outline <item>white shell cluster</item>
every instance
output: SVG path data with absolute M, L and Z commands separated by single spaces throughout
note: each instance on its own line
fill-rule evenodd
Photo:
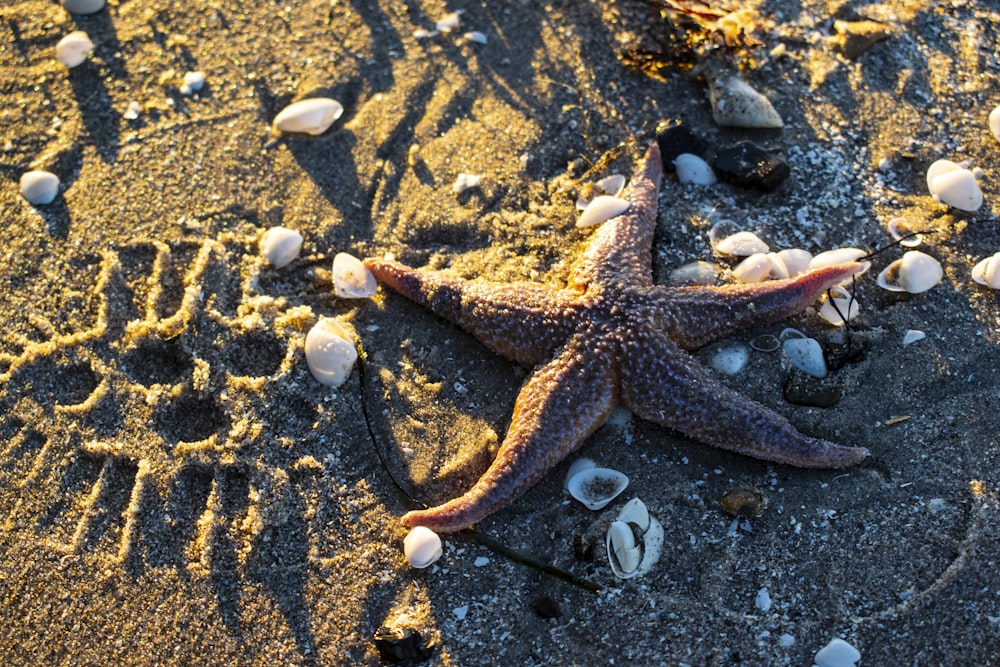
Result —
M 1000 289 L 1000 252 L 982 260 L 974 266 L 971 278 L 977 283 L 996 289 Z
M 415 526 L 404 539 L 404 554 L 409 564 L 414 568 L 421 569 L 428 567 L 439 559 L 443 552 L 441 539 L 435 532 L 424 526 Z
M 62 0 L 62 5 L 65 10 L 74 14 L 90 14 L 95 13 L 104 8 L 107 0 Z
M 884 289 L 898 292 L 923 293 L 939 283 L 943 276 L 943 270 L 939 262 L 934 258 L 920 251 L 909 250 L 902 257 L 888 265 L 877 277 L 877 284 Z
M 570 495 L 592 511 L 602 509 L 624 491 L 628 484 L 628 477 L 622 473 L 613 469 L 597 467 L 595 463 L 589 459 L 581 458 L 574 462 L 567 474 L 565 485 Z
M 322 317 L 307 334 L 305 342 L 305 354 L 308 367 L 315 378 L 322 384 L 335 388 L 343 384 L 349 376 L 358 357 L 353 341 L 353 336 L 334 318 Z
M 818 651 L 814 658 L 815 667 L 855 667 L 861 656 L 859 651 L 849 643 L 839 638 L 833 638 L 828 644 Z
M 615 520 L 609 526 L 606 538 L 606 545 L 610 567 L 615 576 L 624 579 L 633 577 L 649 570 L 659 559 L 662 548 L 664 532 L 661 524 L 654 518 L 650 516 L 644 503 L 637 498 L 633 498 L 622 509 Z
M 372 296 L 376 293 L 377 285 L 375 278 L 359 259 L 347 253 L 338 253 L 333 260 L 332 275 L 335 294 L 341 298 L 367 298 Z
M 266 231 L 260 239 L 260 251 L 262 256 L 272 265 L 277 268 L 282 268 L 298 257 L 303 241 L 302 235 L 296 231 L 283 227 L 274 227 Z
M 734 74 L 720 74 L 709 79 L 709 96 L 712 108 L 714 121 L 721 126 L 751 128 L 781 128 L 784 124 L 780 116 L 767 98 Z
M 69 68 L 73 68 L 78 66 L 84 62 L 94 49 L 94 45 L 85 31 L 75 31 L 68 34 L 59 41 L 55 48 L 56 58 L 61 64 Z
M 56 175 L 46 171 L 33 170 L 23 173 L 19 182 L 22 196 L 33 205 L 45 205 L 51 203 L 58 194 L 60 180 Z
M 679 183 L 707 186 L 715 184 L 717 179 L 710 165 L 700 157 L 696 155 L 688 153 L 682 153 L 675 158 L 673 163 Z
M 309 98 L 294 103 L 286 107 L 276 115 L 273 121 L 274 130 L 284 133 L 302 133 L 315 136 L 325 133 L 330 127 L 343 113 L 343 106 L 336 100 L 329 98 Z
M 975 212 L 982 206 L 983 198 L 975 174 L 970 170 L 958 164 L 948 160 L 938 160 L 931 164 L 927 171 L 926 178 L 928 189 L 933 198 L 939 203 L 967 212 Z

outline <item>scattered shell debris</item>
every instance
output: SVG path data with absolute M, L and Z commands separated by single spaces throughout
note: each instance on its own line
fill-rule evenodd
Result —
M 442 541 L 439 535 L 425 526 L 416 526 L 405 536 L 403 546 L 404 554 L 408 562 L 413 568 L 420 569 L 426 568 L 438 560 L 443 552 Z
M 301 133 L 315 136 L 320 135 L 327 131 L 331 126 L 343 113 L 343 106 L 336 100 L 329 98 L 309 98 L 291 104 L 280 111 L 273 120 L 273 128 L 277 131 L 283 133 Z
M 335 293 L 338 297 L 348 299 L 369 298 L 377 292 L 377 283 L 374 276 L 359 259 L 347 253 L 338 253 L 334 258 L 332 268 L 332 277 Z
M 584 469 L 575 471 L 572 477 L 568 477 L 566 483 L 567 490 L 572 497 L 591 510 L 597 510 L 602 509 L 624 491 L 628 484 L 629 480 L 625 474 L 609 468 L 585 467 Z
M 658 560 L 661 554 L 664 535 L 662 525 L 654 518 L 650 516 L 644 503 L 637 498 L 633 498 L 622 509 L 615 520 L 609 526 L 606 539 L 606 546 L 610 567 L 617 578 L 628 579 L 648 571 Z
M 481 183 L 481 176 L 465 173 L 460 173 L 456 178 L 452 186 L 452 192 L 456 194 L 461 194 L 469 190 L 480 187 Z
M 1000 252 L 997 253 L 978 262 L 973 268 L 971 274 L 972 280 L 979 284 L 995 289 L 1000 289 Z
M 904 253 L 903 257 L 889 264 L 878 276 L 876 281 L 879 286 L 886 290 L 899 292 L 920 293 L 927 291 L 939 283 L 943 277 L 943 270 L 937 259 L 919 251 L 911 250 Z
M 815 667 L 854 667 L 861 657 L 860 652 L 850 644 L 842 639 L 838 638 L 834 638 L 828 644 L 818 651 L 814 659 Z
M 259 244 L 261 254 L 274 268 L 282 268 L 290 263 L 298 257 L 303 243 L 303 236 L 296 231 L 283 227 L 276 227 L 268 229 L 262 236 Z
M 21 193 L 25 200 L 34 205 L 46 205 L 51 203 L 58 195 L 60 180 L 56 175 L 47 171 L 33 170 L 23 173 L 19 181 Z
M 706 186 L 714 185 L 718 181 L 710 165 L 699 156 L 688 153 L 682 153 L 673 160 L 673 164 L 679 182 L 685 184 L 690 184 Z
M 938 203 L 968 212 L 976 212 L 982 206 L 983 198 L 976 177 L 972 170 L 949 160 L 941 159 L 931 164 L 927 171 L 926 178 L 928 189 L 931 195 Z
M 305 342 L 305 353 L 307 364 L 314 377 L 322 384 L 334 388 L 341 386 L 348 378 L 357 359 L 357 351 L 353 342 L 354 338 L 342 324 L 333 318 L 323 317 L 308 332 Z
M 594 198 L 582 212 L 576 223 L 577 228 L 595 226 L 620 215 L 627 211 L 630 206 L 630 201 L 621 198 L 606 195 L 602 195 Z
M 74 31 L 63 37 L 56 45 L 55 50 L 57 60 L 63 65 L 68 68 L 74 68 L 82 64 L 87 59 L 94 49 L 94 45 L 85 31 Z
M 821 379 L 826 377 L 828 372 L 823 353 L 822 348 L 817 340 L 806 336 L 796 329 L 786 328 L 779 335 L 783 354 L 795 368 L 813 377 Z

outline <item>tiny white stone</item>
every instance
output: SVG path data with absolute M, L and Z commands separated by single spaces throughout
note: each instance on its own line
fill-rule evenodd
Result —
M 483 556 L 479 556 L 481 557 L 477 557 L 473 564 L 476 567 L 483 567 L 490 563 L 489 558 Z
M 477 175 L 464 173 L 460 173 L 456 179 L 452 186 L 452 191 L 456 194 L 460 194 L 471 189 L 480 187 L 481 183 L 481 178 Z
M 971 278 L 978 283 L 996 289 L 1000 289 L 1000 252 L 995 254 L 982 260 L 973 267 Z
M 332 269 L 332 276 L 335 294 L 341 298 L 367 298 L 373 296 L 377 289 L 377 283 L 373 275 L 360 260 L 347 253 L 338 253 L 334 259 Z
M 270 264 L 277 268 L 282 268 L 298 257 L 303 241 L 302 235 L 296 231 L 283 227 L 274 227 L 266 231 L 261 238 L 259 246 L 261 254 Z
M 910 329 L 906 331 L 902 340 L 902 345 L 907 346 L 924 339 L 926 335 L 923 331 Z
M 752 128 L 779 128 L 784 126 L 780 116 L 767 98 L 737 76 L 732 74 L 722 74 L 711 78 L 709 85 L 709 95 L 715 122 L 721 126 Z
M 759 590 L 755 598 L 755 605 L 761 612 L 767 612 L 770 610 L 772 602 L 767 588 L 766 587 Z
M 726 375 L 735 375 L 745 368 L 750 358 L 749 350 L 746 346 L 739 344 L 730 344 L 719 348 L 712 356 L 710 360 L 710 365 L 717 371 Z
M 438 33 L 421 28 L 417 28 L 413 33 L 413 38 L 419 40 L 423 40 L 428 39 L 433 37 Z
M 464 10 L 457 10 L 444 16 L 436 22 L 435 29 L 440 32 L 446 33 L 458 27 L 460 23 L 460 16 Z
M 106 5 L 106 0 L 62 0 L 62 5 L 66 11 L 75 14 L 91 14 L 100 11 Z
M 993 109 L 989 115 L 988 120 L 989 128 L 998 141 L 1000 141 L 1000 105 L 999 105 Z
M 34 205 L 45 205 L 51 203 L 58 194 L 60 180 L 56 175 L 46 171 L 34 170 L 23 173 L 19 181 L 22 196 L 30 203 Z
M 943 276 L 943 270 L 939 262 L 934 258 L 922 252 L 910 250 L 904 253 L 903 257 L 887 266 L 879 275 L 876 282 L 880 287 L 892 291 L 905 291 L 911 293 L 921 293 L 928 290 L 939 283 Z
M 323 317 L 308 332 L 305 342 L 305 353 L 307 364 L 314 377 L 322 384 L 336 388 L 343 384 L 349 376 L 357 359 L 357 352 L 353 343 L 353 336 L 334 318 Z
M 793 646 L 795 643 L 795 637 L 790 634 L 786 633 L 778 636 L 778 643 L 780 647 L 787 648 Z
M 837 326 L 841 326 L 845 323 L 844 318 L 851 322 L 860 312 L 860 306 L 851 293 L 839 287 L 834 287 L 829 290 L 833 297 L 825 300 L 819 310 L 820 317 L 830 324 Z
M 296 102 L 286 107 L 275 116 L 272 126 L 278 131 L 286 133 L 303 133 L 316 136 L 324 133 L 343 114 L 343 106 L 336 100 L 329 98 L 311 98 Z
M 834 638 L 824 647 L 818 651 L 814 659 L 816 667 L 854 667 L 861 656 L 859 651 L 847 642 L 839 638 Z
M 936 201 L 943 204 L 963 211 L 974 212 L 981 207 L 983 199 L 978 183 L 972 171 L 948 160 L 937 160 L 928 169 L 926 178 L 929 192 Z
M 628 477 L 622 473 L 613 469 L 593 467 L 581 470 L 567 480 L 567 489 L 571 496 L 592 510 L 599 510 L 606 506 L 625 490 L 628 484 Z
M 824 378 L 827 374 L 827 369 L 821 346 L 815 339 L 803 337 L 789 337 L 782 340 L 782 351 L 794 367 L 813 377 Z
M 204 72 L 198 71 L 192 71 L 185 74 L 183 78 L 183 81 L 179 89 L 182 94 L 187 95 L 191 95 L 195 92 L 199 91 L 203 88 L 206 78 Z
M 676 157 L 673 162 L 679 182 L 687 184 L 693 184 L 707 186 L 715 184 L 717 180 L 715 175 L 709 164 L 699 156 L 687 153 L 682 153 Z
M 138 119 L 142 110 L 142 107 L 139 102 L 133 100 L 129 102 L 127 109 L 123 114 L 123 118 L 126 120 L 134 120 Z
M 948 508 L 946 501 L 942 498 L 931 498 L 927 503 L 927 508 L 932 514 L 936 514 Z
M 411 566 L 418 569 L 424 569 L 439 559 L 442 554 L 442 542 L 439 536 L 432 530 L 424 526 L 415 526 L 404 539 L 404 555 Z
M 732 272 L 733 276 L 739 281 L 743 283 L 756 283 L 765 280 L 771 273 L 773 269 L 773 263 L 768 253 L 756 253 L 746 258 L 735 267 Z
M 668 278 L 668 283 L 672 285 L 712 285 L 716 283 L 718 268 L 715 264 L 699 260 L 683 265 L 672 271 Z
M 789 277 L 796 277 L 803 274 L 809 270 L 809 265 L 813 257 L 811 253 L 803 249 L 793 249 L 780 250 L 777 254 L 778 258 L 782 261 L 787 271 Z
M 738 256 L 749 256 L 758 253 L 768 253 L 769 247 L 761 239 L 751 232 L 743 231 L 731 235 L 719 241 L 715 245 L 715 250 L 722 254 Z
M 469 610 L 469 605 L 464 605 L 453 609 L 453 613 L 456 619 L 460 621 L 465 619 Z
M 466 41 L 481 44 L 487 44 L 488 40 L 486 35 L 479 31 L 469 31 L 471 32 L 466 32 L 463 36 Z
M 65 36 L 57 43 L 55 51 L 57 60 L 63 65 L 69 68 L 73 68 L 78 66 L 84 62 L 93 50 L 94 45 L 86 33 L 82 31 L 74 31 Z
M 631 205 L 628 200 L 610 196 L 603 195 L 594 198 L 587 206 L 578 219 L 576 225 L 578 227 L 586 227 L 598 225 L 627 211 Z

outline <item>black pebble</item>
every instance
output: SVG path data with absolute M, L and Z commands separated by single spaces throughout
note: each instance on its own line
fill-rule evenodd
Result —
M 660 149 L 665 169 L 673 171 L 673 162 L 679 154 L 686 153 L 700 155 L 707 147 L 707 143 L 678 121 L 664 121 L 657 126 L 656 139 Z
M 778 187 L 790 174 L 790 166 L 780 155 L 778 149 L 765 149 L 751 142 L 745 141 L 718 149 L 713 167 L 720 180 L 734 185 L 770 191 Z

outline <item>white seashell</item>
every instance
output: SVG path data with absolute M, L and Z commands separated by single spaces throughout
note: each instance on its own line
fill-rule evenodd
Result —
M 974 266 L 971 277 L 974 281 L 980 284 L 996 289 L 1000 289 L 1000 251 L 990 257 L 984 259 Z
M 840 326 L 845 323 L 844 318 L 848 321 L 854 320 L 860 311 L 860 306 L 851 293 L 839 287 L 833 287 L 829 291 L 833 298 L 826 298 L 818 312 L 822 319 L 835 326 Z
M 854 667 L 861 657 L 860 652 L 854 647 L 845 641 L 839 638 L 833 638 L 826 646 L 819 650 L 814 658 L 815 667 Z
M 56 57 L 61 64 L 69 68 L 73 68 L 78 66 L 84 62 L 93 50 L 94 45 L 86 33 L 82 31 L 74 31 L 62 38 L 55 47 Z
M 481 184 L 481 179 L 478 175 L 474 175 L 465 173 L 460 173 L 453 184 L 452 189 L 453 193 L 460 194 L 468 190 L 479 187 Z
M 680 266 L 669 274 L 668 282 L 673 285 L 712 285 L 716 283 L 718 268 L 715 264 L 703 261 L 696 261 Z
M 62 5 L 66 11 L 75 14 L 90 14 L 95 13 L 104 8 L 107 0 L 62 0 Z
M 602 195 L 594 198 L 587 206 L 580 216 L 576 224 L 577 227 L 586 227 L 598 225 L 627 211 L 631 205 L 628 200 L 616 197 Z
M 661 554 L 664 534 L 662 525 L 654 518 L 650 517 L 645 505 L 638 498 L 634 498 L 623 507 L 617 518 L 609 527 L 606 541 L 609 563 L 614 574 L 619 578 L 627 579 L 647 571 L 657 562 Z
M 314 377 L 322 384 L 336 388 L 343 384 L 349 376 L 357 359 L 357 351 L 353 343 L 353 336 L 334 318 L 322 317 L 307 334 L 305 342 L 305 355 L 308 366 Z
M 129 102 L 125 112 L 123 114 L 123 118 L 126 120 L 134 120 L 138 119 L 142 111 L 142 106 L 136 101 L 134 100 Z
M 479 31 L 469 31 L 471 32 L 466 32 L 463 36 L 466 41 L 485 45 L 488 41 L 487 36 L 483 33 Z
M 927 173 L 927 183 L 929 191 L 933 198 L 940 203 L 963 211 L 974 212 L 980 208 L 983 200 L 981 191 L 975 176 L 972 171 L 948 160 L 938 160 L 929 167 Z
M 770 596 L 767 588 L 761 588 L 755 597 L 755 606 L 761 611 L 767 613 L 770 609 L 772 604 Z
M 190 95 L 201 90 L 204 86 L 206 79 L 205 73 L 197 70 L 192 72 L 188 72 L 184 75 L 182 84 L 179 88 L 180 92 L 185 95 Z
M 887 224 L 887 230 L 892 238 L 902 247 L 912 248 L 919 246 L 922 241 L 922 236 L 918 233 L 911 236 L 906 236 L 911 232 L 906 227 L 906 220 L 900 217 L 896 217 L 889 220 Z
M 840 248 L 819 253 L 813 257 L 808 266 L 809 271 L 839 264 L 857 261 L 869 254 L 865 251 L 857 248 Z M 864 270 L 854 276 L 859 276 L 870 268 L 870 261 L 859 262 L 865 266 Z
M 943 270 L 939 262 L 934 258 L 922 252 L 910 250 L 904 253 L 903 257 L 887 266 L 877 277 L 877 283 L 880 287 L 892 291 L 905 291 L 911 293 L 921 293 L 928 290 L 939 283 L 943 276 Z M 895 278 L 895 283 L 891 282 Z
M 439 32 L 446 33 L 459 26 L 460 22 L 460 16 L 464 10 L 459 9 L 444 16 L 436 22 L 435 29 Z
M 743 283 L 756 283 L 765 280 L 771 273 L 773 269 L 773 265 L 769 254 L 763 253 L 755 253 L 742 261 L 733 269 L 732 273 L 735 278 Z
M 749 350 L 746 346 L 739 344 L 730 344 L 719 348 L 712 356 L 710 360 L 711 367 L 717 371 L 726 375 L 735 375 L 745 368 L 749 361 L 750 356 Z
M 723 74 L 715 77 L 710 77 L 709 86 L 709 96 L 713 112 L 713 118 L 719 126 L 753 128 L 783 128 L 783 121 L 768 99 L 736 75 L 730 74 Z
M 426 568 L 439 559 L 443 552 L 441 539 L 435 532 L 424 526 L 415 526 L 404 539 L 404 555 L 411 566 L 418 569 Z
M 770 262 L 770 271 L 767 278 L 776 279 L 787 279 L 789 276 L 788 270 L 779 254 L 774 252 L 767 252 L 766 256 Z
M 564 489 L 568 491 L 569 487 L 569 481 L 576 475 L 584 471 L 592 469 L 597 467 L 595 462 L 589 458 L 581 457 L 573 462 L 570 466 L 564 481 Z
M 1000 141 L 1000 105 L 999 105 L 993 109 L 989 115 L 988 120 L 988 124 L 991 131 L 998 141 Z
M 612 174 L 602 178 L 595 182 L 595 187 L 605 193 L 616 197 L 620 196 L 624 189 L 626 182 L 626 176 L 619 174 Z
M 22 196 L 30 203 L 34 205 L 45 205 L 51 203 L 58 194 L 60 180 L 56 175 L 46 171 L 35 170 L 26 172 L 20 177 L 20 187 Z
M 294 230 L 282 227 L 275 227 L 267 230 L 261 238 L 259 246 L 261 255 L 272 265 L 277 268 L 282 268 L 298 257 L 303 241 L 302 235 Z
M 421 40 L 429 39 L 437 35 L 437 31 L 429 31 L 422 28 L 417 28 L 413 33 L 414 39 Z
M 338 253 L 334 259 L 332 269 L 332 276 L 335 294 L 341 298 L 367 298 L 373 296 L 377 289 L 377 284 L 374 276 L 360 260 L 346 253 Z
M 716 177 L 709 164 L 701 158 L 696 155 L 685 153 L 681 153 L 673 162 L 679 183 L 702 185 L 707 186 L 715 184 L 717 181 Z
M 924 339 L 926 335 L 923 331 L 910 329 L 906 331 L 902 340 L 902 345 L 907 346 Z
M 715 244 L 715 248 L 716 252 L 727 255 L 742 256 L 749 256 L 758 253 L 768 253 L 769 247 L 761 239 L 751 232 L 742 231 L 731 235 L 721 240 Z
M 787 271 L 788 277 L 795 277 L 803 274 L 809 270 L 810 263 L 813 258 L 812 254 L 803 249 L 786 249 L 778 252 L 777 256 L 783 263 Z
M 606 544 L 610 566 L 614 574 L 620 578 L 628 578 L 635 575 L 642 560 L 642 545 L 637 539 L 632 527 L 625 522 L 616 520 L 610 524 L 606 539 Z
M 275 116 L 273 123 L 274 130 L 285 133 L 303 133 L 311 135 L 321 135 L 343 114 L 343 106 L 336 100 L 329 98 L 311 98 L 296 102 L 286 107 Z
M 640 532 L 644 533 L 649 529 L 651 521 L 646 505 L 638 498 L 633 498 L 624 506 L 617 516 L 617 520 L 622 522 L 635 524 L 639 528 Z
M 592 510 L 598 510 L 603 508 L 624 491 L 628 484 L 628 477 L 619 471 L 606 468 L 589 468 L 576 474 L 567 481 L 567 489 L 571 496 Z
M 827 374 L 827 369 L 821 346 L 815 339 L 804 337 L 787 337 L 782 340 L 782 352 L 795 368 L 813 377 L 824 378 Z

